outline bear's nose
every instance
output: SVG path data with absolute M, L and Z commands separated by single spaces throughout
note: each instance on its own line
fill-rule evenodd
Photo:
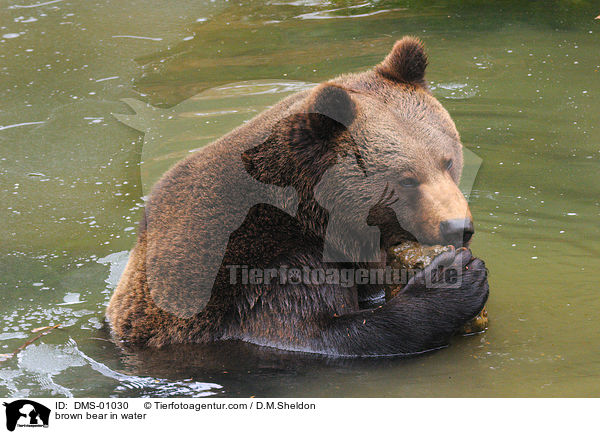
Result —
M 474 227 L 471 219 L 450 219 L 452 220 L 447 220 L 440 223 L 440 232 L 443 239 L 446 244 L 450 244 L 459 247 L 466 245 L 469 241 L 474 233 Z

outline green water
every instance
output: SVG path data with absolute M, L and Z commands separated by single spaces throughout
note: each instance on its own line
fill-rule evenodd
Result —
M 31 329 L 54 324 L 63 325 L 0 365 L 0 396 L 597 396 L 600 385 L 599 317 L 600 117 L 600 20 L 593 21 L 600 11 L 591 1 L 528 2 L 387 1 L 256 1 L 240 4 L 223 1 L 70 1 L 0 0 L 0 289 L 0 353 L 10 353 L 32 336 Z M 147 183 L 169 164 L 243 122 L 290 91 L 341 73 L 362 70 L 378 63 L 402 34 L 415 34 L 426 42 L 431 59 L 428 75 L 434 93 L 454 117 L 466 147 L 483 160 L 470 199 L 477 231 L 472 248 L 490 267 L 490 329 L 482 335 L 456 338 L 450 348 L 411 360 L 338 361 L 286 354 L 264 353 L 242 345 L 222 345 L 213 351 L 183 348 L 180 354 L 152 351 L 128 353 L 113 345 L 104 326 L 103 311 L 133 243 Z M 210 95 L 208 107 L 198 95 Z

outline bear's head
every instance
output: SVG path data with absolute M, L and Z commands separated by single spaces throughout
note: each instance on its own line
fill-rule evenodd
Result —
M 458 187 L 463 165 L 462 148 L 458 132 L 448 113 L 429 91 L 424 77 L 427 60 L 422 43 L 414 38 L 406 37 L 396 43 L 390 54 L 372 70 L 362 73 L 345 75 L 314 88 L 303 102 L 302 110 L 281 120 L 266 143 L 245 152 L 242 158 L 249 173 L 260 181 L 283 186 L 292 185 L 298 190 L 301 203 L 318 203 L 328 211 L 327 237 L 333 248 L 352 260 L 363 260 L 365 255 L 350 252 L 377 250 L 407 239 L 413 239 L 425 244 L 467 244 L 474 231 L 471 214 L 466 200 Z

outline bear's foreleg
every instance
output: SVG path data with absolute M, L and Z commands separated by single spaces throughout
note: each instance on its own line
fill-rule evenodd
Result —
M 477 315 L 487 300 L 489 289 L 487 281 L 487 271 L 482 261 L 472 257 L 469 250 L 463 249 L 444 253 L 428 267 L 409 281 L 403 291 L 383 306 L 373 309 L 366 309 L 331 318 L 323 322 L 320 337 L 314 344 L 318 352 L 340 355 L 357 356 L 396 355 L 412 355 L 440 348 L 446 346 L 451 336 L 467 321 Z M 448 277 L 447 270 L 457 270 L 451 284 L 443 281 Z

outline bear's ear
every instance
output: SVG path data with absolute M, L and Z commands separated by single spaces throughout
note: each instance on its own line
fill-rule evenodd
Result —
M 306 109 L 308 124 L 307 126 L 311 133 L 320 138 L 325 139 L 331 138 L 343 131 L 352 124 L 356 116 L 356 107 L 347 91 L 341 87 L 330 83 L 325 83 L 318 86 L 314 89 L 309 97 Z
M 375 69 L 378 73 L 389 79 L 397 82 L 424 85 L 424 80 L 425 70 L 428 63 L 423 44 L 419 39 L 407 36 L 396 42 L 392 50 L 384 60 Z

